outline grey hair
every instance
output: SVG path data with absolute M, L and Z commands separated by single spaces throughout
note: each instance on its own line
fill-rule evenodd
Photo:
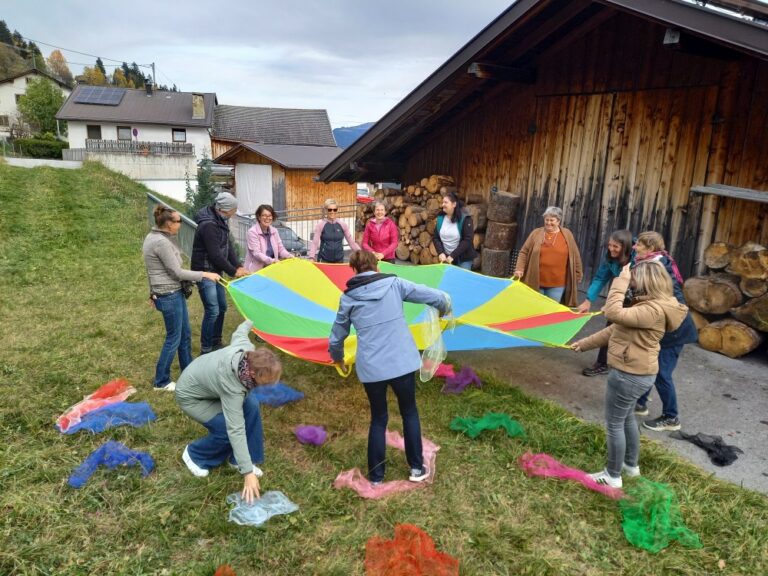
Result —
M 382 200 L 377 200 L 375 201 L 374 201 L 373 205 L 374 211 L 377 206 L 381 206 L 386 210 L 387 210 L 387 206 L 385 202 Z
M 543 218 L 549 217 L 553 217 L 558 219 L 561 223 L 563 219 L 563 211 L 561 208 L 554 206 L 550 206 L 543 212 Z

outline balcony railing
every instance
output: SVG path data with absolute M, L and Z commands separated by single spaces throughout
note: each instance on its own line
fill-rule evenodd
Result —
M 86 139 L 85 144 L 86 151 L 91 152 L 130 154 L 147 156 L 152 155 L 174 155 L 179 156 L 194 155 L 194 145 L 189 143 L 154 142 L 144 141 Z

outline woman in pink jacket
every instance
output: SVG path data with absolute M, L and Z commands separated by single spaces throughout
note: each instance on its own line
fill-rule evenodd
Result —
M 255 272 L 282 259 L 293 258 L 292 254 L 284 247 L 277 230 L 271 224 L 277 215 L 271 205 L 260 205 L 257 209 L 255 215 L 257 223 L 248 230 L 247 237 L 247 253 L 244 266 L 248 272 Z
M 395 251 L 398 245 L 399 239 L 399 231 L 397 226 L 392 219 L 387 217 L 385 204 L 380 201 L 374 202 L 374 218 L 370 219 L 365 226 L 361 247 L 365 251 L 373 252 L 376 257 L 379 261 L 383 260 L 392 263 L 395 261 Z

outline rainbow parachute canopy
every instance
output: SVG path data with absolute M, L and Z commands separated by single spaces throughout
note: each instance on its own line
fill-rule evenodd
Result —
M 450 351 L 539 346 L 563 346 L 577 333 L 593 314 L 578 314 L 531 289 L 518 280 L 484 276 L 453 265 L 404 266 L 381 263 L 378 270 L 447 292 L 452 299 L 456 327 L 443 333 L 446 349 Z M 271 265 L 254 274 L 229 282 L 227 289 L 241 313 L 254 324 L 254 332 L 268 343 L 296 357 L 322 364 L 333 364 L 328 352 L 328 339 L 338 308 L 340 297 L 353 273 L 349 266 L 341 264 L 325 264 L 294 258 Z M 405 316 L 418 347 L 423 349 L 432 343 L 424 340 L 424 334 L 429 333 L 424 305 L 404 303 Z M 355 359 L 356 339 L 354 329 L 345 342 L 345 363 L 350 366 Z

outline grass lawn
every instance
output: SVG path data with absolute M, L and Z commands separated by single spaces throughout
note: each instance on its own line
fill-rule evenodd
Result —
M 768 574 L 768 498 L 716 480 L 651 442 L 644 441 L 640 462 L 646 477 L 671 484 L 679 498 L 684 521 L 700 536 L 705 548 L 693 551 L 675 543 L 656 556 L 632 546 L 624 538 L 618 504 L 575 484 L 524 476 L 515 461 L 524 451 L 546 452 L 570 466 L 595 471 L 605 464 L 605 443 L 602 428 L 581 421 L 555 405 L 532 398 L 507 385 L 486 377 L 483 389 L 458 396 L 442 396 L 438 381 L 419 385 L 419 403 L 425 435 L 440 445 L 436 483 L 431 487 L 377 501 L 365 501 L 350 491 L 335 491 L 330 485 L 340 470 L 364 465 L 368 411 L 363 389 L 354 377 L 344 381 L 332 370 L 285 357 L 285 381 L 307 395 L 301 403 L 264 411 L 266 446 L 264 489 L 280 489 L 301 507 L 298 513 L 271 519 L 263 530 L 228 523 L 225 497 L 243 486 L 238 474 L 225 466 L 204 479 L 193 478 L 179 458 L 185 444 L 201 434 L 202 428 L 181 414 L 170 394 L 152 392 L 151 379 L 164 334 L 161 316 L 146 305 L 147 283 L 140 248 L 148 228 L 144 188 L 93 163 L 80 170 L 24 169 L 0 165 L 0 335 L 0 459 L 0 574 L 210 574 L 222 563 L 230 563 L 240 575 L 364 574 L 365 542 L 375 534 L 390 538 L 397 523 L 414 523 L 432 535 L 439 549 L 460 560 L 462 574 L 637 574 Z M 61 436 L 52 425 L 59 413 L 114 377 L 126 377 L 139 391 L 130 400 L 149 401 L 159 419 L 140 429 L 116 428 L 99 435 Z M 81 490 L 69 489 L 65 480 L 90 452 L 110 438 L 154 456 L 157 470 L 144 480 L 136 469 L 99 470 Z M 447 427 L 454 416 L 481 416 L 488 411 L 506 412 L 526 426 L 527 439 L 510 439 L 496 431 L 471 440 Z M 292 435 L 297 424 L 324 424 L 330 440 L 321 448 L 301 447 Z M 200 304 L 197 293 L 189 300 L 195 350 L 199 346 Z M 391 450 L 387 479 L 406 477 L 405 459 Z M 241 320 L 233 307 L 227 317 L 227 335 Z M 391 428 L 400 429 L 399 417 L 393 404 Z

